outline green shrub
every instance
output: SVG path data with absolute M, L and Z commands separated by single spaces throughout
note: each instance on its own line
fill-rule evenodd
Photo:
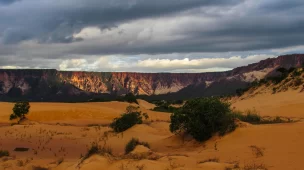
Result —
M 153 103 L 157 106 L 152 109 L 153 111 L 166 112 L 172 113 L 178 110 L 179 109 L 172 106 L 169 106 L 174 103 L 179 103 L 184 101 L 180 100 L 182 101 L 168 101 L 163 100 L 159 101 L 155 101 Z
M 28 114 L 30 107 L 30 106 L 29 102 L 18 102 L 14 105 L 13 109 L 13 113 L 11 114 L 9 119 L 11 120 L 19 118 L 20 120 L 24 119 L 26 114 Z
M 115 132 L 122 132 L 137 124 L 142 124 L 143 120 L 142 119 L 142 114 L 147 120 L 148 116 L 148 115 L 144 113 L 143 115 L 141 112 L 142 111 L 138 111 L 138 107 L 130 106 L 128 106 L 126 110 L 126 113 L 123 113 L 119 118 L 115 118 L 111 124 L 110 125 L 111 129 L 112 127 Z
M 262 118 L 255 109 L 251 110 L 248 110 L 243 113 L 239 111 L 235 111 L 231 114 L 234 116 L 232 117 L 236 119 L 236 118 L 244 122 L 247 122 L 253 124 L 268 124 L 285 123 L 290 123 L 295 122 L 295 121 L 289 118 L 287 119 L 282 119 L 282 118 L 278 116 L 273 118 L 270 117 Z
M 126 94 L 123 98 L 123 100 L 129 103 L 134 103 L 138 104 L 136 96 L 132 93 L 130 93 Z
M 9 156 L 9 152 L 6 150 L 0 150 L 0 158 L 5 156 Z
M 255 109 L 253 110 L 249 110 L 245 111 L 245 115 L 246 114 L 243 120 L 247 122 L 259 122 L 261 121 L 261 117 L 257 112 Z
M 246 110 L 245 113 L 240 112 L 236 111 L 232 113 L 234 118 L 236 118 L 244 122 L 253 123 L 257 123 L 261 122 L 262 118 L 261 117 L 254 108 L 253 110 Z
M 156 108 L 155 106 L 152 110 L 152 111 L 165 112 L 172 113 L 176 112 L 179 108 L 178 108 L 171 106 L 166 107 L 158 106 Z
M 220 133 L 220 135 L 233 131 L 236 127 L 233 116 L 230 109 L 230 104 L 221 101 L 217 98 L 197 98 L 199 99 L 194 99 L 187 101 L 183 107 L 179 110 L 171 115 L 171 119 L 170 130 L 171 132 L 176 133 L 185 132 L 193 136 L 197 141 L 203 141 L 208 139 L 215 133 Z
M 142 145 L 148 148 L 150 148 L 150 145 L 146 142 L 142 142 L 135 138 L 132 138 L 127 144 L 125 148 L 125 154 L 127 154 L 133 151 L 137 145 Z

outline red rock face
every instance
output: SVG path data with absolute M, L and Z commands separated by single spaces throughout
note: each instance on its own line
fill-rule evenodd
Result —
M 214 82 L 226 80 L 228 81 L 232 78 L 241 81 L 251 81 L 256 78 L 253 72 L 265 69 L 274 69 L 280 66 L 288 68 L 291 67 L 300 67 L 304 62 L 304 54 L 295 54 L 293 55 L 286 55 L 260 61 L 260 62 L 241 67 L 225 72 L 201 73 L 149 73 L 107 72 L 69 72 L 53 70 L 0 70 L 0 95 L 4 95 L 9 93 L 13 87 L 19 89 L 21 89 L 22 95 L 30 93 L 38 93 L 35 89 L 40 89 L 39 93 L 47 94 L 51 92 L 61 93 L 63 86 L 69 84 L 69 86 L 64 89 L 74 87 L 80 90 L 71 89 L 69 90 L 69 94 L 74 92 L 78 94 L 82 91 L 84 92 L 118 94 L 119 95 L 131 92 L 137 94 L 152 95 L 165 94 L 179 91 L 190 85 L 197 85 L 205 83 L 209 86 Z M 251 77 L 248 78 L 249 72 Z
M 147 95 L 158 94 L 163 94 L 172 92 L 176 92 L 183 88 L 188 86 L 188 85 L 200 83 L 206 81 L 211 81 L 218 78 L 222 77 L 226 75 L 226 73 L 197 73 L 193 74 L 181 73 L 129 73 L 125 72 L 103 73 L 77 72 L 58 72 L 60 79 L 64 80 L 74 85 L 78 88 L 87 91 L 97 93 L 110 93 L 114 92 L 123 93 L 132 92 L 136 94 L 143 94 Z

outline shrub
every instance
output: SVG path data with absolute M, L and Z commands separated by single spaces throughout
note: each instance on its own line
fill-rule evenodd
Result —
M 14 151 L 19 152 L 25 152 L 29 150 L 29 148 L 18 147 L 14 149 Z
M 18 102 L 14 105 L 13 110 L 13 112 L 10 116 L 10 120 L 16 119 L 19 118 L 20 120 L 24 119 L 26 114 L 28 114 L 30 107 L 29 102 Z
M 294 81 L 294 86 L 301 86 L 299 85 L 303 84 L 302 79 L 300 78 L 296 78 Z
M 258 123 L 262 121 L 260 120 L 262 120 L 260 115 L 259 115 L 255 109 L 251 110 L 246 110 L 245 113 L 246 114 L 244 114 L 240 112 L 234 112 L 233 115 L 234 118 L 238 118 L 240 120 L 244 122 L 253 123 Z
M 179 108 L 178 108 L 171 106 L 166 107 L 158 106 L 156 108 L 155 106 L 152 110 L 152 111 L 165 112 L 173 113 L 177 111 Z
M 230 108 L 230 104 L 221 101 L 217 98 L 197 98 L 199 99 L 194 99 L 187 101 L 183 107 L 179 110 L 171 115 L 170 131 L 176 133 L 182 132 L 182 131 L 192 135 L 195 139 L 199 141 L 203 141 L 209 139 L 213 134 L 218 132 L 222 135 L 228 132 L 233 131 L 236 127 Z
M 178 110 L 178 108 L 171 106 L 169 105 L 176 103 L 183 103 L 183 101 L 182 100 L 170 101 L 160 100 L 162 101 L 156 101 L 152 102 L 157 106 L 152 109 L 153 111 L 166 112 L 172 113 Z
M 150 145 L 146 142 L 141 142 L 137 139 L 136 138 L 132 138 L 127 144 L 125 148 L 125 154 L 127 154 L 134 150 L 137 145 L 142 145 L 148 148 L 150 148 Z
M 272 90 L 272 93 L 275 94 L 277 90 L 278 89 L 274 87 Z
M 109 147 L 102 147 L 97 144 L 98 143 L 93 142 L 91 146 L 88 150 L 86 154 L 83 159 L 83 160 L 86 159 L 95 154 L 106 155 L 104 154 L 112 155 L 112 149 Z
M 142 119 L 142 114 L 147 120 L 148 116 L 148 115 L 144 113 L 143 115 L 141 112 L 142 111 L 138 111 L 138 107 L 130 106 L 128 106 L 126 110 L 126 113 L 123 113 L 119 118 L 115 118 L 111 124 L 110 125 L 111 129 L 112 127 L 115 132 L 122 132 L 137 124 L 142 124 L 143 120 Z
M 125 101 L 129 103 L 134 103 L 138 104 L 136 97 L 133 93 L 129 93 L 125 95 L 123 99 Z
M 92 143 L 91 147 L 89 148 L 85 157 L 88 158 L 93 155 L 98 153 L 99 151 L 99 145 L 98 147 L 97 143 Z
M 5 156 L 9 156 L 9 152 L 6 150 L 0 150 L 0 158 Z
M 244 112 L 236 111 L 232 112 L 233 119 L 234 118 L 236 118 L 244 122 L 247 122 L 253 124 L 268 124 L 285 123 L 290 123 L 295 122 L 295 121 L 289 118 L 285 119 L 280 119 L 282 118 L 278 116 L 274 117 L 261 117 L 255 109 L 251 110 L 247 110 L 243 113 Z

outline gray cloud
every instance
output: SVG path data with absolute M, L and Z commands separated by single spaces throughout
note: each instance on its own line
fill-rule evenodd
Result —
M 184 1 L 168 0 L 164 1 L 158 0 L 154 1 L 140 0 L 128 0 L 124 1 L 118 0 L 71 0 L 59 1 L 55 3 L 52 1 L 39 1 L 23 0 L 22 2 L 3 9 L 0 16 L 0 30 L 4 34 L 3 39 L 3 43 L 17 43 L 23 40 L 33 39 L 37 39 L 42 43 L 73 42 L 72 34 L 87 26 L 97 26 L 101 28 L 107 27 L 111 27 L 116 24 L 127 21 L 137 19 L 149 17 L 159 17 L 201 6 L 227 5 L 235 3 L 240 0 L 230 0 L 232 1 L 218 0 L 211 1 L 205 0 L 190 0 Z
M 18 1 L 0 0 L 0 66 L 7 66 L 57 68 L 64 60 L 67 66 L 71 65 L 70 59 L 84 59 L 89 63 L 93 63 L 103 56 L 120 56 L 116 63 L 122 62 L 128 64 L 141 60 L 154 59 L 182 59 L 187 58 L 191 59 L 239 56 L 247 56 L 257 54 L 268 54 L 275 55 L 292 51 L 294 46 L 297 52 L 304 52 L 301 48 L 304 44 L 304 0 L 215 0 L 189 0 L 185 1 L 169 0 L 157 0 L 153 1 L 143 0 L 79 0 L 49 1 L 27 0 Z M 157 68 L 145 67 L 141 70 L 164 71 L 170 71 L 171 68 Z M 179 66 L 174 70 L 183 69 L 193 69 L 188 64 L 184 67 Z M 226 67 L 224 64 L 218 67 Z
M 8 5 L 13 3 L 17 1 L 20 1 L 18 0 L 0 0 L 0 6 L 1 4 L 4 5 Z

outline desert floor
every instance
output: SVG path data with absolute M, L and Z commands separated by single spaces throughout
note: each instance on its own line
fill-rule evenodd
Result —
M 12 126 L 8 119 L 13 107 L 13 103 L 0 103 L 0 149 L 8 150 L 12 156 L 0 158 L 0 170 L 5 169 L 51 169 L 58 170 L 69 169 L 98 170 L 103 169 L 108 170 L 156 170 L 187 169 L 224 170 L 238 165 L 242 168 L 257 165 L 264 166 L 271 170 L 303 170 L 304 138 L 304 122 L 300 119 L 304 118 L 304 94 L 296 91 L 289 91 L 276 94 L 262 94 L 238 100 L 231 100 L 233 108 L 243 110 L 255 108 L 263 116 L 280 116 L 296 118 L 301 120 L 295 123 L 281 124 L 255 125 L 244 123 L 233 132 L 223 137 L 215 137 L 203 143 L 196 142 L 187 136 L 179 136 L 172 134 L 169 130 L 170 113 L 149 111 L 155 106 L 140 99 L 139 104 L 141 111 L 148 113 L 150 119 L 143 124 L 135 126 L 122 133 L 114 134 L 107 126 L 113 119 L 121 114 L 129 104 L 121 102 L 89 103 L 31 103 L 31 110 L 28 116 L 28 120 L 19 125 Z M 81 157 L 85 155 L 88 148 L 93 142 L 111 148 L 114 156 L 108 155 L 95 155 L 83 161 Z M 124 150 L 125 145 L 133 136 L 141 141 L 148 142 L 151 148 L 149 149 L 139 145 L 131 154 L 125 155 Z M 17 152 L 13 150 L 17 147 L 30 148 L 25 152 Z

